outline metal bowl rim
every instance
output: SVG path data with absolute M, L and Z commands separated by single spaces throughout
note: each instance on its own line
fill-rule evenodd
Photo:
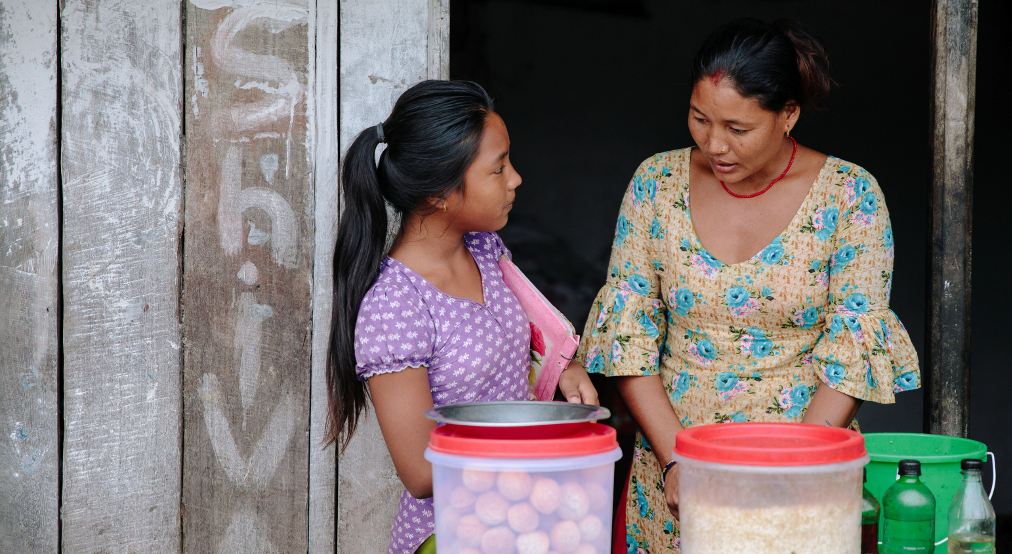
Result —
M 440 423 L 478 427 L 524 427 L 556 425 L 591 422 L 609 418 L 611 414 L 607 407 L 584 404 L 561 402 L 550 402 L 558 406 L 571 406 L 583 408 L 587 410 L 586 416 L 576 419 L 514 422 L 490 422 L 459 420 L 443 416 L 438 412 L 444 408 L 456 408 L 478 406 L 482 407 L 508 405 L 517 407 L 525 405 L 543 406 L 550 403 L 542 401 L 493 401 L 489 402 L 460 403 L 431 408 L 423 412 L 426 418 Z

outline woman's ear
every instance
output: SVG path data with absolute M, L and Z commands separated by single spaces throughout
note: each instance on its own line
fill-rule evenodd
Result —
M 794 102 L 789 102 L 783 109 L 781 113 L 784 117 L 784 132 L 789 133 L 795 126 L 800 115 L 800 106 Z

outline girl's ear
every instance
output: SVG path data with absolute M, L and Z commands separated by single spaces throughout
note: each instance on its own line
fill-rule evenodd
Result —
M 426 199 L 426 203 L 429 208 L 430 213 L 441 212 L 445 212 L 447 209 L 447 199 L 443 197 L 439 196 L 431 196 Z

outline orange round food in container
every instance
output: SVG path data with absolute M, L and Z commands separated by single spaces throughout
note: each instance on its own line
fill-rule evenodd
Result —
M 428 416 L 445 424 L 433 429 L 425 458 L 432 463 L 437 552 L 464 554 L 544 554 L 551 551 L 562 554 L 607 553 L 610 545 L 614 462 L 621 457 L 614 428 L 592 422 L 609 416 L 606 409 L 589 406 L 544 402 L 506 402 L 463 405 L 433 409 L 455 417 L 426 412 Z
M 859 552 L 861 536 L 862 469 L 869 459 L 862 434 L 848 429 L 792 423 L 732 423 L 688 428 L 678 433 L 674 450 L 679 482 L 679 517 L 682 554 L 754 554 L 777 552 L 793 552 L 809 554 L 842 554 Z

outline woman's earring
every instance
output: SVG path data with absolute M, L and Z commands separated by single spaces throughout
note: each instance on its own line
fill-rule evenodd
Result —
M 786 131 L 786 136 L 789 137 L 790 137 L 790 128 L 787 128 Z
M 446 204 L 445 202 L 444 202 L 441 207 L 443 212 L 445 213 L 447 209 Z

